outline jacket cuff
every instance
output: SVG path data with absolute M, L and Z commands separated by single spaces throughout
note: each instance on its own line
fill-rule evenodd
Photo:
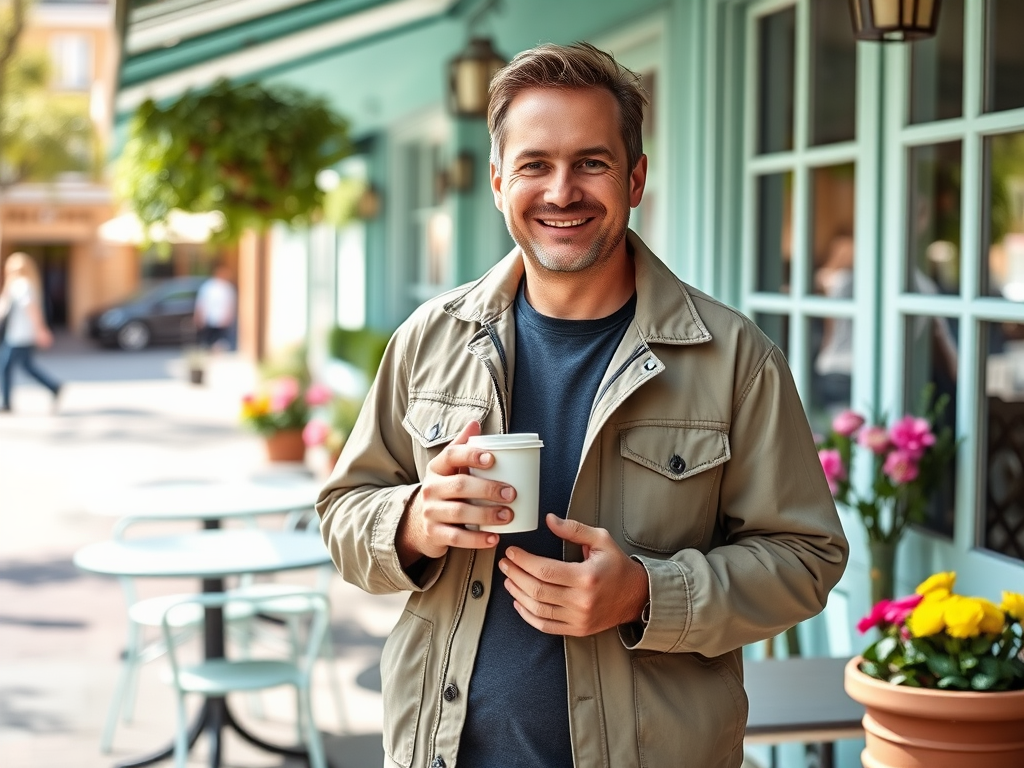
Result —
M 645 628 L 639 621 L 618 627 L 620 640 L 627 649 L 661 652 L 672 652 L 678 650 L 689 628 L 691 615 L 690 606 L 690 583 L 680 564 L 673 560 L 661 560 L 631 554 L 632 559 L 642 564 L 647 571 L 650 603 L 650 619 Z
M 418 492 L 420 484 L 398 487 L 383 500 L 375 516 L 372 539 L 373 558 L 380 568 L 382 574 L 396 590 L 420 592 L 429 589 L 438 579 L 443 569 L 447 556 L 435 559 L 424 558 L 410 567 L 411 574 L 401 567 L 396 545 L 398 528 L 406 509 Z

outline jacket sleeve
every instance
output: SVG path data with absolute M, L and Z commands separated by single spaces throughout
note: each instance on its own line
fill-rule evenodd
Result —
M 334 471 L 319 495 L 316 508 L 321 520 L 321 533 L 335 564 L 345 580 L 371 593 L 381 594 L 402 591 L 422 591 L 433 585 L 442 570 L 445 558 L 427 561 L 414 580 L 401 566 L 395 544 L 398 527 L 405 510 L 420 486 L 410 435 L 402 424 L 408 400 L 408 380 L 403 353 L 406 328 L 400 328 L 388 345 L 377 374 Z
M 759 363 L 735 406 L 730 432 L 731 458 L 723 467 L 717 523 L 724 542 L 705 554 L 696 549 L 685 549 L 664 560 L 635 555 L 648 571 L 651 605 L 650 620 L 645 629 L 633 624 L 619 628 L 626 647 L 666 652 L 695 652 L 712 658 L 749 643 L 769 638 L 820 612 L 847 565 L 848 546 L 789 367 L 778 348 L 771 346 Z

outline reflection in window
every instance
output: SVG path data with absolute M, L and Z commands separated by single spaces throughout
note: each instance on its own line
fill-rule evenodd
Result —
M 788 359 L 789 321 L 789 314 L 759 313 L 754 313 L 754 320 L 757 325 L 785 355 Z
M 984 323 L 983 338 L 987 346 L 984 415 L 982 423 L 988 427 L 984 443 L 983 480 L 985 515 L 983 547 L 1019 559 L 1024 559 L 1024 323 Z
M 853 298 L 854 256 L 853 234 L 854 230 L 855 166 L 850 164 L 817 168 L 812 171 L 813 221 L 813 270 L 810 276 L 811 283 L 809 292 L 834 298 Z
M 811 55 L 811 105 L 810 144 L 818 145 L 854 140 L 856 125 L 856 42 L 850 31 L 848 0 L 816 0 L 811 7 L 812 28 Z
M 985 148 L 986 171 L 988 183 L 984 222 L 987 228 L 988 259 L 983 272 L 983 290 L 986 295 L 1003 297 L 1012 301 L 1024 302 L 1024 132 L 994 136 L 986 139 Z
M 1024 47 L 1021 43 L 1021 36 L 1024 29 L 1024 4 L 1019 0 L 989 0 L 986 7 L 987 41 L 985 56 L 986 75 L 985 90 L 985 110 L 991 112 L 1024 107 Z
M 910 174 L 908 223 L 908 248 L 906 288 L 909 292 L 929 294 L 956 294 L 960 291 L 961 171 L 962 151 L 960 141 L 915 147 L 909 154 Z
M 795 30 L 796 10 L 793 6 L 764 17 L 759 21 L 760 70 L 758 114 L 759 118 L 758 153 L 767 153 L 791 150 L 793 146 L 795 51 Z
M 922 402 L 922 395 L 929 390 L 933 393 L 933 402 L 946 397 L 947 403 L 940 420 L 935 426 L 938 431 L 947 426 L 956 433 L 956 398 L 958 374 L 959 332 L 957 321 L 953 318 L 921 315 L 907 317 L 905 328 L 906 361 L 904 407 L 905 412 L 924 416 L 926 404 Z M 954 528 L 955 466 L 951 466 L 942 484 L 937 488 L 927 509 L 923 527 L 952 538 Z
M 963 91 L 964 31 L 964 0 L 944 0 L 941 6 L 936 37 L 913 42 L 910 47 L 911 55 L 910 122 L 913 124 L 960 117 L 962 113 Z
M 761 176 L 758 180 L 758 242 L 756 287 L 760 292 L 788 293 L 791 252 L 791 229 L 793 172 L 785 172 Z
M 840 412 L 850 407 L 853 366 L 853 345 L 854 323 L 852 318 L 841 317 L 809 318 L 809 337 L 814 356 L 812 370 L 808 415 L 812 428 L 815 432 L 823 434 L 827 432 L 833 418 Z

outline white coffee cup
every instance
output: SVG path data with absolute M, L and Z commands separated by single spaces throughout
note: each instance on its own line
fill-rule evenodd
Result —
M 480 435 L 469 437 L 467 445 L 490 452 L 493 457 L 493 464 L 487 468 L 469 467 L 470 475 L 509 484 L 516 490 L 516 499 L 505 505 L 513 511 L 513 518 L 509 523 L 496 525 L 480 525 L 477 530 L 499 533 L 515 533 L 535 530 L 538 526 L 539 504 L 540 449 L 544 446 L 537 433 L 515 433 L 509 434 Z M 488 500 L 487 505 L 496 505 Z

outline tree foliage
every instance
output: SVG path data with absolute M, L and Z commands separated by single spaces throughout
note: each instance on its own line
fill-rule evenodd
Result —
M 298 225 L 310 223 L 321 213 L 325 194 L 315 183 L 316 174 L 352 153 L 347 121 L 329 109 L 325 102 L 296 89 L 284 87 L 268 88 L 255 83 L 236 85 L 221 79 L 206 93 L 187 92 L 174 103 L 162 107 L 150 100 L 141 105 L 131 121 L 128 139 L 117 167 L 116 190 L 147 226 L 165 222 L 173 209 L 195 212 L 221 211 L 226 225 L 217 235 L 220 240 L 235 241 L 247 227 L 262 230 L 275 221 Z

